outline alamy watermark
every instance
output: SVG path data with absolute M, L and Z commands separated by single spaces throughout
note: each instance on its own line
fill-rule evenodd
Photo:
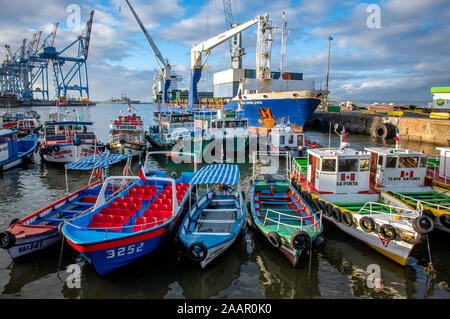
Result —
M 71 4 L 67 6 L 66 11 L 69 14 L 66 21 L 67 27 L 70 29 L 74 29 L 80 26 L 81 20 L 81 9 L 79 5 L 75 4 Z
M 366 284 L 368 288 L 375 289 L 381 289 L 383 288 L 381 276 L 381 269 L 379 265 L 377 264 L 371 264 L 367 267 L 366 271 L 369 275 L 366 280 Z
M 379 5 L 375 4 L 371 4 L 367 6 L 366 11 L 366 12 L 371 14 L 367 17 L 366 24 L 369 29 L 377 29 L 381 28 L 381 9 Z
M 68 264 L 66 271 L 69 275 L 66 280 L 66 284 L 69 289 L 75 288 L 80 289 L 81 287 L 81 269 L 79 265 L 75 264 L 70 264 L 69 266 Z

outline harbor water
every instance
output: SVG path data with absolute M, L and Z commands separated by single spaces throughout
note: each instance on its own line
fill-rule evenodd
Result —
M 405 268 L 400 266 L 326 223 L 323 234 L 324 242 L 310 258 L 305 259 L 298 268 L 292 268 L 287 259 L 262 236 L 249 230 L 237 242 L 234 246 L 205 269 L 178 258 L 175 247 L 170 243 L 153 253 L 104 277 L 98 276 L 93 267 L 67 244 L 58 244 L 36 255 L 32 255 L 13 261 L 6 250 L 0 250 L 0 298 L 215 298 L 237 299 L 258 298 L 284 299 L 311 298 L 410 298 L 423 299 L 430 298 L 443 299 L 450 298 L 450 291 L 448 284 L 450 280 L 448 235 L 435 231 L 429 238 L 429 251 L 426 244 L 416 245 Z M 6 229 L 13 218 L 21 218 L 66 195 L 65 172 L 63 165 L 53 165 L 41 162 L 40 156 L 36 152 L 33 162 L 24 167 L 16 168 L 0 174 L 0 229 Z M 82 120 L 94 122 L 94 131 L 101 142 L 107 143 L 110 120 L 120 115 L 120 110 L 126 111 L 126 105 L 110 104 L 99 104 L 92 107 L 77 107 L 76 111 Z M 362 135 L 349 135 L 350 147 L 361 150 L 365 147 L 392 144 L 396 141 L 385 141 Z M 155 169 L 167 169 L 179 173 L 194 170 L 190 164 L 176 165 L 162 155 L 153 159 Z M 89 179 L 89 173 L 69 172 L 68 177 L 70 192 L 85 186 Z M 401 147 L 437 155 L 434 145 L 407 143 L 401 141 Z M 146 127 L 151 123 L 153 104 L 136 104 L 135 108 L 144 119 Z M 306 131 L 306 139 L 327 146 L 329 142 L 328 133 Z M 242 186 L 248 192 L 252 170 L 251 164 L 240 164 Z M 367 281 L 375 264 L 380 270 L 381 286 L 373 288 Z M 74 263 L 79 266 L 79 285 L 71 285 L 69 279 L 73 273 L 69 271 Z M 55 107 L 40 107 L 35 109 L 41 116 L 42 122 Z M 435 272 L 434 279 L 425 271 L 431 257 Z M 109 175 L 121 175 L 122 167 L 110 168 Z M 333 147 L 338 145 L 338 136 L 332 134 L 330 143 Z M 139 166 L 138 160 L 133 160 L 133 173 L 137 175 Z M 65 113 L 74 114 L 73 108 L 63 109 Z M 26 111 L 32 109 L 24 107 L 17 110 Z

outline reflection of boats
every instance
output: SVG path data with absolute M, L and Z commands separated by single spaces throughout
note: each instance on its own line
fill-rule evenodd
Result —
M 193 173 L 183 172 L 178 179 L 168 178 L 165 171 L 144 171 L 141 167 L 139 177 L 131 176 L 113 176 L 106 179 L 103 185 L 93 210 L 63 225 L 62 232 L 65 238 L 71 246 L 81 253 L 86 260 L 94 266 L 98 274 L 102 276 L 130 263 L 143 256 L 155 250 L 163 244 L 177 227 L 181 219 L 191 191 L 190 181 Z M 105 197 L 108 185 L 114 185 L 119 182 L 127 182 L 129 186 L 111 199 Z M 144 168 L 148 167 L 148 157 L 153 153 L 148 153 Z
M 234 298 L 233 293 L 240 294 L 233 286 L 233 282 L 240 276 L 241 268 L 248 260 L 248 255 L 246 247 L 245 237 L 239 237 L 234 245 L 234 249 L 230 249 L 225 252 L 219 262 L 213 263 L 204 269 L 188 264 L 184 264 L 175 272 L 179 273 L 177 280 L 183 290 L 183 296 L 187 298 L 193 298 L 204 299 L 214 297 L 219 298 L 223 297 L 230 298 Z
M 4 171 L 15 167 L 22 164 L 30 161 L 35 151 L 38 146 L 38 133 L 34 133 L 31 135 L 24 137 L 20 139 L 17 139 L 17 131 L 9 129 L 0 129 L 0 171 Z
M 60 240 L 58 228 L 62 223 L 88 211 L 92 209 L 100 191 L 101 183 L 99 179 L 96 183 L 88 183 L 88 185 L 70 194 L 67 192 L 66 196 L 42 208 L 35 212 L 20 219 L 16 218 L 12 220 L 7 230 L 0 234 L 0 248 L 7 249 L 11 257 L 15 258 L 44 249 Z M 104 154 L 102 158 L 97 154 L 89 158 L 84 159 L 78 162 L 71 163 L 72 166 L 68 166 L 67 169 L 73 169 L 92 170 L 92 174 L 99 178 L 103 178 L 103 175 L 97 175 L 97 171 L 119 162 L 128 157 L 126 156 Z M 106 190 L 107 196 L 110 196 L 115 192 L 111 189 Z
M 267 245 L 267 241 L 264 236 L 259 233 L 252 233 L 251 239 L 254 246 L 254 249 L 251 255 L 251 260 L 259 267 L 259 273 L 258 282 L 263 288 L 263 297 L 269 299 L 276 299 L 281 298 L 286 299 L 313 298 L 321 296 L 318 277 L 318 261 L 317 254 L 312 254 L 310 258 L 305 258 L 302 263 L 302 267 L 292 268 L 294 267 L 286 267 L 286 263 L 284 258 L 278 252 Z M 311 267 L 308 266 L 311 262 Z
M 256 175 L 256 168 L 259 164 L 254 156 L 253 159 L 253 173 L 251 190 L 250 195 L 251 215 L 249 218 L 249 224 L 261 232 L 275 248 L 279 249 L 286 257 L 294 268 L 297 266 L 302 256 L 308 252 L 311 253 L 312 248 L 320 244 L 321 240 L 320 236 L 322 232 L 322 216 L 321 212 L 315 213 L 311 208 L 295 189 L 285 176 L 278 174 L 260 174 Z M 255 152 L 254 155 L 272 155 L 277 157 L 281 155 L 288 156 L 288 153 L 275 153 Z M 291 175 L 287 166 L 287 176 Z
M 408 257 L 415 244 L 421 243 L 421 236 L 431 231 L 433 227 L 432 222 L 428 217 L 422 215 L 420 209 L 414 210 L 397 200 L 370 189 L 369 183 L 370 167 L 378 162 L 370 159 L 370 154 L 347 148 L 345 131 L 341 136 L 341 148 L 331 148 L 308 149 L 308 159 L 296 158 L 293 162 L 294 179 L 303 196 L 316 211 L 323 210 L 325 219 L 344 232 L 350 235 L 403 266 L 407 264 Z
M 410 150 L 388 147 L 377 147 L 375 148 L 365 148 L 371 155 L 372 164 L 370 167 L 370 182 L 372 187 L 392 200 L 400 200 L 407 205 L 412 208 L 423 206 L 423 213 L 433 220 L 437 229 L 450 233 L 450 191 L 433 185 L 427 186 L 425 185 L 427 165 L 427 154 L 422 153 Z
M 238 165 L 222 164 L 205 166 L 197 172 L 195 174 L 191 181 L 191 185 L 199 186 L 202 185 L 218 184 L 219 186 L 210 190 L 196 201 L 182 222 L 178 234 L 178 238 L 182 244 L 186 249 L 187 256 L 193 261 L 199 263 L 203 269 L 211 262 L 218 257 L 234 243 L 243 230 L 245 218 L 247 212 L 244 199 L 240 190 L 239 179 L 240 173 Z
M 120 116 L 116 119 L 112 120 L 110 124 L 111 129 L 109 142 L 106 146 L 111 153 L 121 154 L 125 154 L 133 156 L 138 156 L 144 153 L 146 148 L 146 143 L 144 137 L 144 126 L 142 117 L 135 114 L 122 116 Z M 127 111 L 131 112 L 131 105 Z

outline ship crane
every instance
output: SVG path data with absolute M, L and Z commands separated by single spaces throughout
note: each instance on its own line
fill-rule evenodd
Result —
M 200 80 L 203 67 L 210 54 L 211 50 L 236 35 L 256 24 L 265 24 L 269 16 L 265 15 L 263 16 L 258 16 L 244 23 L 234 27 L 222 33 L 195 45 L 191 49 L 191 71 L 192 69 L 190 84 L 188 106 L 192 108 L 198 102 L 197 93 L 197 85 Z M 204 61 L 202 55 L 205 51 L 205 58 Z
M 164 104 L 167 100 L 167 94 L 170 87 L 173 81 L 181 81 L 182 77 L 176 74 L 172 74 L 172 67 L 169 63 L 167 59 L 164 59 L 161 53 L 153 40 L 145 28 L 143 24 L 136 13 L 134 9 L 131 5 L 128 0 L 125 0 L 130 9 L 138 24 L 145 36 L 147 40 L 155 55 L 160 73 L 160 77 L 163 79 L 162 94 L 162 101 Z M 154 92 L 154 100 L 157 92 Z

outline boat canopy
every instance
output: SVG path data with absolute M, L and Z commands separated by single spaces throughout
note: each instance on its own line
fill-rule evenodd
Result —
M 48 121 L 50 122 L 45 122 L 45 125 L 50 126 L 63 125 L 61 126 L 70 125 L 93 125 L 93 122 L 79 121 L 68 121 L 52 122 Z
M 198 170 L 195 174 L 191 182 L 192 185 L 207 184 L 217 184 L 232 185 L 234 186 L 238 184 L 240 175 L 239 165 L 223 164 L 213 164 L 202 167 L 199 171 Z
M 87 157 L 84 157 L 74 162 L 69 163 L 64 166 L 68 171 L 69 169 L 76 170 L 92 170 L 100 168 L 104 168 L 117 163 L 123 160 L 131 157 L 131 155 L 126 155 L 106 153 L 101 153 L 101 157 L 99 154 L 94 154 Z

